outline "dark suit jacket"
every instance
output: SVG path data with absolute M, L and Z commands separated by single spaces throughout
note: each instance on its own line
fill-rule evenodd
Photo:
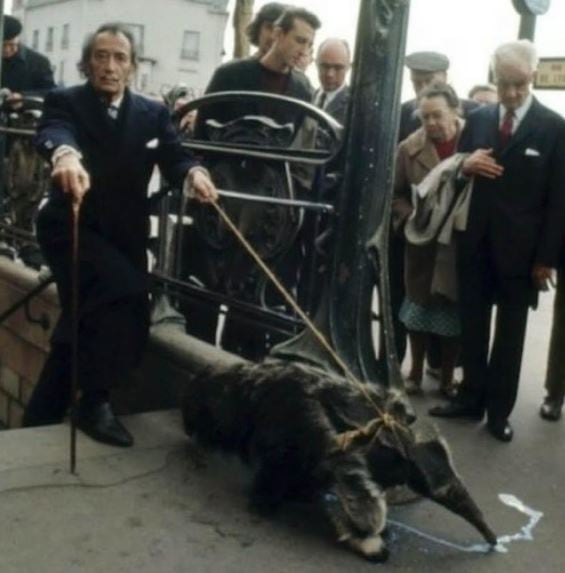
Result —
M 2 66 L 1 87 L 9 89 L 14 92 L 29 94 L 35 94 L 42 95 L 55 87 L 51 65 L 48 59 L 41 54 L 25 46 L 21 45 L 18 51 L 13 57 L 2 60 Z
M 403 103 L 401 107 L 400 121 L 398 142 L 402 142 L 411 134 L 421 127 L 421 121 L 417 113 L 418 104 L 416 98 Z M 466 119 L 471 112 L 481 106 L 478 103 L 472 100 L 463 99 L 460 100 L 463 118 Z
M 262 79 L 263 67 L 255 57 L 241 60 L 234 60 L 221 66 L 216 69 L 206 90 L 206 94 L 237 90 L 266 92 Z M 207 119 L 214 118 L 221 122 L 226 122 L 247 115 L 266 115 L 281 124 L 288 123 L 297 123 L 296 112 L 289 112 L 284 106 L 278 105 L 274 106 L 255 103 L 233 103 L 203 107 L 199 111 L 195 132 L 197 138 L 205 138 L 203 127 Z M 311 87 L 304 74 L 295 70 L 291 70 L 286 87 L 281 95 L 296 98 L 307 102 L 311 101 L 312 92 Z
M 116 123 L 108 117 L 107 110 L 90 84 L 50 92 L 45 99 L 44 111 L 36 138 L 37 149 L 48 161 L 57 146 L 68 145 L 79 150 L 83 157 L 83 162 L 91 177 L 91 187 L 85 196 L 81 210 L 80 231 L 81 258 L 94 270 L 98 282 L 96 300 L 111 300 L 125 293 L 143 292 L 146 287 L 146 255 L 149 207 L 147 196 L 147 186 L 156 163 L 171 184 L 180 187 L 188 170 L 196 164 L 181 146 L 171 122 L 168 110 L 161 104 L 126 91 Z M 61 189 L 53 185 L 48 203 L 40 211 L 38 219 L 38 238 L 59 285 L 68 286 L 65 274 L 69 239 L 69 201 Z
M 325 108 L 325 111 L 337 120 L 341 125 L 345 124 L 348 107 L 350 99 L 350 86 L 345 86 L 330 102 Z M 320 91 L 320 90 L 316 90 L 311 101 L 316 104 Z
M 554 268 L 557 264 L 565 228 L 565 120 L 534 99 L 530 108 L 505 148 L 501 151 L 499 141 L 499 113 L 497 105 L 482 107 L 469 116 L 459 144 L 459 151 L 470 152 L 482 148 L 493 148 L 495 157 L 504 168 L 504 175 L 494 180 L 476 176 L 471 201 L 467 228 L 464 241 L 471 254 L 486 237 L 489 243 L 494 268 L 500 278 L 529 278 L 534 262 Z

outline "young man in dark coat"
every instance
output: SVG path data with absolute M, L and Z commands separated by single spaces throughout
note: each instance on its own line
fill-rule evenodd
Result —
M 1 87 L 9 92 L 6 100 L 16 107 L 23 95 L 43 95 L 55 86 L 52 69 L 48 58 L 21 43 L 20 38 L 22 31 L 22 26 L 19 20 L 12 16 L 6 15 L 4 19 L 4 34 L 2 50 L 2 64 Z
M 458 149 L 469 154 L 463 165 L 463 174 L 474 179 L 467 224 L 458 241 L 458 273 L 462 328 L 462 350 L 464 381 L 460 395 L 448 405 L 434 408 L 429 412 L 435 416 L 481 418 L 487 413 L 487 428 L 494 437 L 502 441 L 511 441 L 514 432 L 508 420 L 516 401 L 529 306 L 536 304 L 538 290 L 546 290 L 558 263 L 565 220 L 565 120 L 538 102 L 530 92 L 537 65 L 535 49 L 528 39 L 501 45 L 493 55 L 493 67 L 500 103 L 482 107 L 469 116 Z M 491 337 L 491 317 L 494 304 L 497 308 L 496 323 Z
M 275 24 L 273 44 L 266 54 L 259 58 L 248 58 L 229 62 L 216 69 L 206 90 L 207 94 L 225 91 L 257 91 L 283 95 L 310 102 L 312 95 L 311 87 L 304 74 L 295 69 L 299 60 L 312 49 L 315 33 L 321 24 L 314 14 L 302 9 L 292 8 L 286 10 Z M 205 126 L 206 119 L 213 118 L 221 122 L 226 122 L 247 115 L 265 115 L 279 123 L 296 123 L 295 111 L 289 112 L 285 106 L 252 102 L 236 103 L 210 106 L 203 108 L 199 111 L 196 130 L 197 138 L 206 137 Z
M 287 8 L 274 24 L 273 42 L 268 52 L 259 58 L 254 57 L 227 62 L 216 69 L 206 90 L 207 94 L 228 91 L 253 91 L 287 96 L 307 102 L 311 102 L 312 90 L 304 74 L 295 69 L 300 59 L 311 51 L 316 30 L 321 26 L 318 18 L 307 10 L 296 8 Z M 199 108 L 195 131 L 195 139 L 211 139 L 206 123 L 210 119 L 225 123 L 247 116 L 264 116 L 281 125 L 293 124 L 296 133 L 301 134 L 299 130 L 303 122 L 303 116 L 285 103 L 252 101 L 246 100 L 211 105 Z M 257 358 L 264 350 L 263 336 L 252 332 L 244 336 L 234 321 L 227 320 L 222 339 L 223 348 L 243 354 L 249 358 Z M 287 285 L 296 283 L 296 269 L 300 255 L 298 247 L 285 260 L 282 275 Z M 198 322 L 199 330 L 196 334 L 213 341 L 216 331 L 216 317 L 206 311 Z M 293 175 L 298 178 L 305 174 L 293 165 Z M 203 266 L 193 259 L 196 268 Z
M 134 440 L 113 413 L 109 403 L 109 392 L 141 359 L 148 332 L 148 296 L 146 251 L 148 234 L 148 209 L 147 186 L 156 163 L 170 184 L 177 188 L 189 189 L 202 201 L 216 200 L 216 190 L 207 173 L 182 148 L 165 106 L 130 92 L 128 85 L 138 63 L 133 38 L 127 29 L 119 25 L 108 24 L 101 27 L 85 43 L 81 63 L 82 70 L 87 79 L 86 84 L 48 93 L 36 141 L 38 150 L 52 165 L 52 188 L 49 201 L 39 214 L 37 225 L 38 240 L 57 283 L 62 311 L 52 342 L 52 349 L 24 416 L 24 426 L 58 423 L 62 420 L 70 401 L 70 304 L 71 202 L 80 202 L 79 299 L 79 382 L 82 394 L 75 416 L 79 428 L 95 439 L 112 445 L 129 446 Z

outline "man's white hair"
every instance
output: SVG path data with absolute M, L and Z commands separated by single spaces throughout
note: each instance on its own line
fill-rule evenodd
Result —
M 535 72 L 538 66 L 538 58 L 536 49 L 534 45 L 530 40 L 524 39 L 505 43 L 497 47 L 491 59 L 491 69 L 496 79 L 496 71 L 499 66 L 508 66 L 526 69 L 531 73 Z

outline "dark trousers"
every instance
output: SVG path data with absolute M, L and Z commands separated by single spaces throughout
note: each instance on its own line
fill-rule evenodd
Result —
M 112 388 L 116 387 L 129 371 L 140 362 L 147 336 L 147 302 L 139 297 L 132 297 L 113 302 L 82 318 L 79 329 L 78 383 L 84 400 L 107 401 Z M 54 341 L 50 352 L 25 412 L 23 422 L 25 426 L 37 426 L 57 423 L 61 422 L 70 404 L 71 392 L 71 347 L 68 343 Z
M 141 359 L 147 339 L 149 320 L 146 271 L 143 265 L 144 257 L 137 264 L 133 264 L 134 257 L 126 255 L 96 229 L 84 225 L 80 228 L 78 287 L 79 309 L 78 362 L 78 383 L 85 398 L 107 399 L 109 392 Z M 52 349 L 24 414 L 24 426 L 41 425 L 61 422 L 69 405 L 71 377 L 71 302 L 70 217 L 66 206 L 60 209 L 50 209 L 49 205 L 40 212 L 37 225 L 40 246 L 56 281 L 62 313 L 52 338 Z M 140 251 L 144 256 L 143 243 Z
M 458 255 L 458 274 L 462 329 L 462 359 L 464 371 L 464 381 L 461 398 L 468 403 L 486 409 L 489 419 L 507 419 L 510 415 L 516 402 L 531 291 L 530 281 L 526 278 L 507 279 L 498 277 L 490 255 L 489 243 L 486 239 L 477 247 L 469 249 L 463 237 L 460 237 Z M 491 317 L 495 304 L 498 309 L 493 331 L 491 333 Z
M 565 349 L 565 271 L 559 270 L 557 277 L 557 285 L 555 298 L 549 351 L 545 384 L 548 397 L 557 401 L 563 401 L 565 394 L 565 358 L 563 354 Z

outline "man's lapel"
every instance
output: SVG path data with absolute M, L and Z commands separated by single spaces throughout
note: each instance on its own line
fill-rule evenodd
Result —
M 485 122 L 486 140 L 484 146 L 495 150 L 498 155 L 500 146 L 499 137 L 499 105 L 492 105 L 487 109 L 488 115 Z
M 317 106 L 319 98 L 320 98 L 321 89 L 319 88 L 314 91 L 311 101 L 312 104 Z
M 77 107 L 82 118 L 82 124 L 91 137 L 100 144 L 107 146 L 111 144 L 113 137 L 113 132 L 107 112 L 106 108 L 98 95 L 89 83 L 84 85 L 84 89 L 79 92 L 80 105 Z
M 129 157 L 129 161 L 135 161 L 140 158 L 137 154 L 143 138 L 140 139 L 140 133 L 142 133 L 146 124 L 143 120 L 139 111 L 139 98 L 133 96 L 129 90 L 126 90 L 120 109 L 120 113 L 117 122 L 117 137 L 116 141 L 118 148 L 118 161 L 125 163 Z
M 347 105 L 349 95 L 348 91 L 349 89 L 347 85 L 330 101 L 325 110 L 331 115 L 340 115 L 343 110 Z

